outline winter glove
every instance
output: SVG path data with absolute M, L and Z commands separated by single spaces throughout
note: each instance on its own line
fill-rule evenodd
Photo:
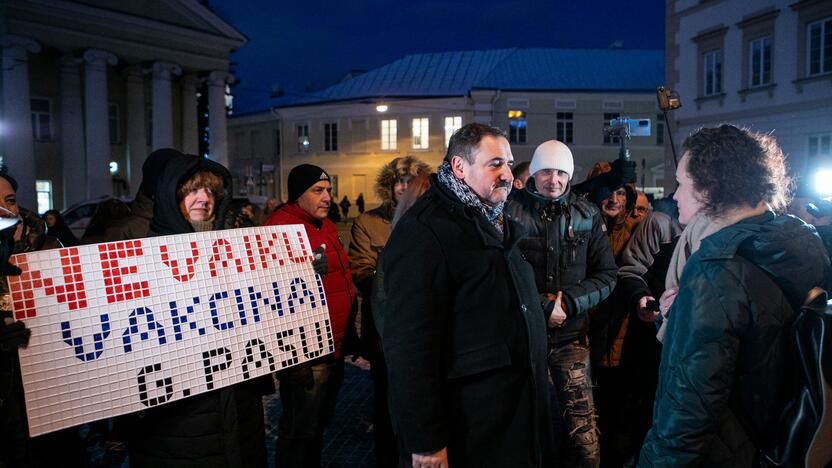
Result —
M 611 170 L 603 175 L 605 178 L 605 184 L 611 191 L 625 185 L 636 182 L 636 162 L 631 160 L 628 161 L 617 159 L 611 163 Z
M 20 321 L 12 321 L 9 319 L 0 320 L 0 350 L 5 351 L 11 351 L 21 347 L 25 348 L 28 344 L 29 338 L 32 332 L 27 328 L 26 328 L 24 323 Z
M 313 253 L 313 258 L 312 265 L 315 273 L 322 277 L 326 275 L 328 271 L 328 261 L 326 253 L 325 255 L 326 244 L 321 244 Z

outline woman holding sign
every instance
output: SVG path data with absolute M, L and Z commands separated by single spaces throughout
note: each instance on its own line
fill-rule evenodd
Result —
M 275 391 L 272 380 L 267 377 L 214 390 L 147 410 L 138 416 L 133 416 L 129 438 L 129 451 L 131 466 L 138 467 L 188 466 L 197 464 L 202 467 L 266 467 L 265 433 L 263 416 L 262 395 Z M 150 236 L 182 234 L 223 229 L 227 207 L 231 197 L 231 175 L 225 167 L 213 161 L 195 156 L 183 155 L 172 158 L 165 166 L 156 189 L 154 210 L 150 225 Z

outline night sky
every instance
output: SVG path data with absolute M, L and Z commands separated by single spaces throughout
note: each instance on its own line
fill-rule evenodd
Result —
M 447 0 L 384 1 L 374 0 L 318 1 L 256 0 L 209 0 L 216 13 L 248 37 L 249 42 L 232 55 L 232 69 L 239 81 L 234 89 L 236 113 L 267 108 L 270 90 L 278 83 L 288 95 L 324 88 L 338 82 L 352 70 L 376 68 L 408 54 L 462 50 L 474 50 L 519 47 L 588 48 L 606 48 L 615 41 L 621 41 L 625 49 L 664 49 L 664 0 L 632 0 L 628 2 L 605 0 L 514 1 L 504 0 L 455 1 Z

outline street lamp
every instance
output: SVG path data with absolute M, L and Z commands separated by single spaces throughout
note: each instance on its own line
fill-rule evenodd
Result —
M 389 109 L 388 105 L 384 104 L 380 104 L 376 106 L 376 111 L 380 113 L 384 113 L 385 112 Z

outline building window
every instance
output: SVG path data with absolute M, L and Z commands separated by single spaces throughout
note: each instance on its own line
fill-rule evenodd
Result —
M 557 112 L 556 115 L 557 119 L 556 126 L 556 139 L 564 143 L 573 143 L 573 125 L 574 127 L 573 113 L 569 112 Z
M 397 120 L 393 119 L 385 119 L 381 121 L 381 150 L 390 151 L 397 149 Z
M 809 137 L 808 152 L 809 161 L 822 157 L 827 157 L 832 156 L 832 135 L 822 135 L 816 136 Z
M 462 116 L 452 116 L 450 117 L 445 117 L 445 123 L 444 127 L 445 133 L 445 146 L 447 147 L 451 137 L 457 130 L 461 128 L 462 124 Z
M 429 118 L 414 118 L 412 121 L 412 149 L 429 149 Z
M 525 144 L 527 140 L 527 126 L 526 113 L 521 110 L 508 110 L 509 126 L 509 139 L 510 143 L 514 143 Z
M 663 114 L 657 114 L 656 119 L 656 145 L 664 145 L 664 135 L 665 125 L 664 118 Z
M 338 134 L 337 123 L 328 123 L 324 125 L 324 151 L 333 152 L 338 150 Z
M 750 82 L 748 87 L 757 87 L 767 85 L 771 83 L 771 37 L 764 37 L 750 41 L 749 52 L 750 54 L 749 61 L 751 68 L 749 72 Z
M 52 195 L 53 192 L 51 180 L 36 180 L 37 204 L 38 213 L 43 213 L 53 208 Z
M 704 74 L 703 81 L 704 83 L 703 96 L 712 96 L 722 93 L 722 50 L 717 50 L 705 53 L 703 57 L 704 69 Z
M 119 105 L 114 103 L 109 103 L 108 106 L 109 142 L 110 140 L 110 144 L 119 144 L 121 140 L 120 139 L 120 120 Z
M 30 100 L 33 136 L 35 140 L 46 141 L 52 140 L 51 117 L 51 104 L 49 99 L 34 98 Z
M 807 26 L 808 32 L 808 49 L 809 53 L 808 60 L 808 73 L 810 76 L 819 75 L 832 72 L 832 16 L 819 21 L 811 23 Z
M 605 133 L 603 139 L 603 144 L 619 144 L 621 139 L 617 136 L 613 136 Z M 618 113 L 604 113 L 604 128 L 609 127 L 611 120 L 619 118 L 620 114 Z
M 309 152 L 310 145 L 309 132 L 309 125 L 296 125 L 297 141 L 297 151 L 300 153 L 305 153 Z

